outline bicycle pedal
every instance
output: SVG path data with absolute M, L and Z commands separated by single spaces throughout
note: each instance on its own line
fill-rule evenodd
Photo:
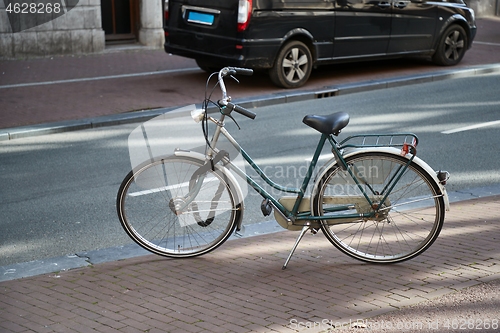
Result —
M 261 204 L 261 210 L 264 216 L 268 216 L 271 214 L 272 210 L 272 206 L 269 199 L 264 199 Z

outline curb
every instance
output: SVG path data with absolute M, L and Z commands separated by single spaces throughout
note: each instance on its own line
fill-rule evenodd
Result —
M 73 269 L 90 266 L 103 263 L 123 260 L 153 254 L 134 243 L 126 245 L 76 253 L 63 256 L 11 264 L 4 266 L 0 266 L 0 283 L 6 281 L 15 280 L 28 277 L 57 272 L 66 271 Z M 272 220 L 243 226 L 240 234 L 233 233 L 227 241 L 241 238 L 245 238 L 285 231 L 276 221 Z
M 500 73 L 500 64 L 490 64 L 488 65 L 476 66 L 468 68 L 442 71 L 407 76 L 403 76 L 380 80 L 361 81 L 356 83 L 327 86 L 321 89 L 295 91 L 258 96 L 239 100 L 238 104 L 246 108 L 251 108 L 331 97 L 367 91 L 392 88 L 407 85 L 453 79 L 493 73 Z M 138 111 L 121 114 L 75 120 L 41 124 L 4 129 L 0 129 L 0 142 L 22 138 L 74 131 L 146 121 L 161 114 L 177 109 L 178 107 L 173 107 L 142 111 Z

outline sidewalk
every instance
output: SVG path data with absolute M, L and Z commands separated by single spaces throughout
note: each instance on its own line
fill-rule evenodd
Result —
M 281 268 L 298 233 L 282 232 L 229 241 L 210 254 L 194 259 L 172 260 L 150 255 L 9 281 L 0 282 L 0 332 L 259 332 L 283 332 L 372 331 L 399 332 L 403 326 L 406 332 L 458 331 L 462 320 L 472 320 L 478 328 L 500 331 L 498 308 L 500 301 L 500 195 L 452 203 L 440 236 L 430 249 L 413 260 L 390 266 L 365 264 L 349 258 L 334 248 L 321 233 L 305 236 L 286 270 Z M 128 112 L 136 109 L 165 108 L 199 102 L 203 92 L 189 85 L 194 77 L 203 89 L 206 75 L 197 69 L 191 60 L 178 58 L 173 60 L 160 51 L 140 51 L 108 53 L 94 56 L 12 61 L 0 61 L 0 129 L 0 141 L 16 131 L 60 127 L 66 129 L 96 126 L 135 119 L 143 114 Z M 422 63 L 400 62 L 385 72 L 378 71 L 373 63 L 350 68 L 333 76 L 334 71 L 317 72 L 307 88 L 314 92 L 341 86 L 345 89 L 368 89 L 374 85 L 404 84 L 464 75 L 474 75 L 482 68 L 500 68 L 500 19 L 479 19 L 477 40 L 458 68 L 446 69 Z M 270 85 L 267 78 L 258 76 L 234 89 L 234 96 L 253 99 L 253 103 L 273 102 L 291 93 L 276 89 L 271 96 L 261 96 Z M 125 81 L 114 78 L 74 82 L 68 80 L 135 74 Z M 188 82 L 176 73 L 177 66 L 190 67 Z M 334 326 L 353 323 L 360 328 L 336 330 Z M 42 86 L 26 84 L 45 82 Z
M 440 236 L 430 249 L 415 259 L 396 265 L 375 265 L 361 263 L 341 254 L 320 233 L 304 237 L 287 269 L 280 269 L 296 237 L 296 232 L 282 232 L 230 241 L 211 253 L 194 259 L 170 260 L 151 255 L 88 267 L 0 283 L 0 332 L 274 332 L 317 331 L 328 331 L 335 323 L 364 322 L 376 323 L 376 316 L 458 292 L 464 292 L 466 288 L 500 279 L 500 223 L 500 195 L 452 204 Z M 476 295 L 473 300 L 468 299 L 469 310 L 484 326 L 485 320 L 498 320 L 498 303 L 493 303 L 487 312 L 482 302 L 487 295 Z M 436 309 L 431 303 L 425 309 L 427 316 L 408 318 L 416 325 L 437 325 Z M 397 317 L 394 311 L 391 324 L 397 327 Z M 470 319 L 461 312 L 459 317 L 448 320 Z M 496 288 L 496 302 L 500 299 Z M 439 318 L 442 326 L 445 318 Z M 438 331 L 446 331 L 443 325 Z

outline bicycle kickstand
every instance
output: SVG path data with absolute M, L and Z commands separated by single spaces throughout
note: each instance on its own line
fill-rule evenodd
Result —
M 295 242 L 294 246 L 292 247 L 291 251 L 288 256 L 282 268 L 282 270 L 286 269 L 288 264 L 298 245 L 301 240 L 305 234 L 311 227 L 306 225 L 306 226 L 303 227 L 298 237 Z

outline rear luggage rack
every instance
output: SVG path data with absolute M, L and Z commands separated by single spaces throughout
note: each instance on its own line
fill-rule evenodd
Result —
M 416 154 L 416 147 L 418 143 L 418 138 L 415 134 L 411 133 L 393 133 L 389 134 L 378 134 L 358 135 L 350 136 L 345 139 L 339 143 L 339 149 L 350 148 L 362 148 L 385 147 L 389 147 L 400 148 L 407 151 L 410 148 L 412 148 L 413 154 Z

